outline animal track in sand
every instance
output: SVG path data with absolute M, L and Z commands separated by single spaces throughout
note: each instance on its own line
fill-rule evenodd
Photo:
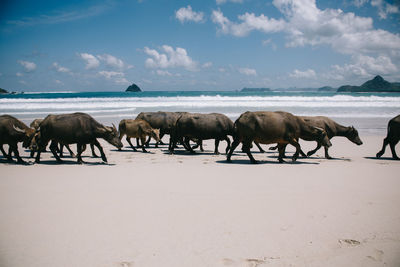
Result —
M 367 258 L 372 259 L 370 260 L 381 262 L 383 260 L 384 252 L 384 251 L 376 249 L 374 249 L 373 257 L 372 255 L 368 255 Z
M 356 240 L 350 239 L 340 239 L 337 241 L 341 244 L 343 244 L 347 245 L 345 244 L 352 246 L 356 246 L 361 244 L 361 242 Z

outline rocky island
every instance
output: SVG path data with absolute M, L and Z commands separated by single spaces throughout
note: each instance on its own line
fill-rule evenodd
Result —
M 7 90 L 0 88 L 0 94 L 8 94 L 9 92 Z
M 357 86 L 345 85 L 338 88 L 337 92 L 400 92 L 400 83 L 391 83 L 383 79 L 381 76 L 378 75 L 373 79 L 366 82 L 360 86 Z
M 142 91 L 137 85 L 133 83 L 133 84 L 128 87 L 125 91 L 126 92 L 142 92 Z

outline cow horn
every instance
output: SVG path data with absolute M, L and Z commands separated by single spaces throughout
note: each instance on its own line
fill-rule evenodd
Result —
M 114 124 L 113 122 L 112 124 L 113 128 L 116 132 L 117 130 L 117 129 L 115 125 Z
M 18 127 L 13 124 L 13 126 L 14 130 L 15 130 L 20 133 L 25 133 L 25 130 L 22 129 Z

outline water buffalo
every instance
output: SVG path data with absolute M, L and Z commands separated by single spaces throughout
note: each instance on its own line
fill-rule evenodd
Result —
M 258 143 L 265 144 L 278 143 L 279 154 L 278 161 L 283 163 L 283 149 L 285 145 L 289 143 L 296 147 L 296 151 L 291 159 L 295 162 L 300 152 L 300 146 L 297 140 L 300 138 L 308 140 L 318 140 L 324 145 L 330 146 L 331 144 L 325 131 L 321 128 L 310 126 L 301 118 L 289 113 L 280 111 L 274 112 L 260 111 L 258 112 L 245 112 L 235 121 L 234 128 L 234 140 L 227 157 L 227 161 L 231 162 L 231 156 L 236 147 L 242 142 L 244 152 L 246 152 L 252 163 L 257 163 L 250 151 L 251 145 L 253 141 Z
M 160 139 L 159 134 L 160 133 L 159 129 L 153 129 L 147 121 L 139 119 L 131 120 L 133 119 L 123 119 L 119 124 L 119 133 L 120 133 L 119 137 L 120 141 L 125 134 L 127 141 L 134 151 L 137 151 L 135 147 L 131 144 L 130 138 L 137 138 L 141 140 L 142 145 L 141 145 L 143 152 L 147 152 L 145 148 L 146 135 L 147 136 L 154 138 L 157 143 Z
M 400 115 L 398 115 L 390 120 L 388 124 L 387 131 L 387 135 L 385 139 L 383 141 L 383 145 L 381 151 L 379 151 L 376 155 L 377 158 L 380 158 L 385 152 L 385 148 L 389 143 L 392 154 L 393 159 L 394 159 L 398 160 L 399 158 L 396 153 L 395 148 L 396 144 L 399 142 L 400 138 Z
M 60 157 L 63 157 L 63 148 L 66 147 L 72 157 L 76 157 L 76 156 L 69 146 L 68 144 L 59 144 L 59 147 L 57 147 L 58 152 Z M 40 123 L 44 120 L 42 119 L 35 119 L 30 123 L 30 127 L 35 129 L 36 130 L 40 127 Z M 98 157 L 98 156 L 95 152 L 93 143 L 91 143 L 90 146 L 93 158 L 94 157 Z M 34 157 L 34 150 L 31 149 L 31 157 Z M 86 148 L 86 144 L 83 149 L 84 152 Z M 46 151 L 45 149 L 41 152 L 45 152 Z
M 64 144 L 77 144 L 77 157 L 78 163 L 83 163 L 81 156 L 85 144 L 89 144 L 93 143 L 99 150 L 103 161 L 107 163 L 107 159 L 101 146 L 96 138 L 102 138 L 118 148 L 122 147 L 122 144 L 118 137 L 118 133 L 116 127 L 108 127 L 101 124 L 94 119 L 90 115 L 83 113 L 74 113 L 70 114 L 48 115 L 40 125 L 40 127 L 35 135 L 35 142 L 32 147 L 38 151 L 35 162 L 40 163 L 40 154 L 42 150 L 47 144 L 51 140 L 50 148 L 56 160 L 60 162 L 61 160 L 57 153 L 57 143 Z
M 362 145 L 363 143 L 360 138 L 356 129 L 352 126 L 347 127 L 339 124 L 333 120 L 327 117 L 321 116 L 317 116 L 313 117 L 309 116 L 301 116 L 305 122 L 312 126 L 321 128 L 325 130 L 329 139 L 330 139 L 336 136 L 341 136 L 345 137 L 352 142 L 358 145 Z M 321 142 L 317 141 L 317 146 L 315 149 L 308 152 L 306 156 L 311 156 L 324 145 Z M 324 146 L 325 152 L 325 159 L 333 159 L 328 153 L 328 146 Z M 276 149 L 278 147 L 273 147 L 269 149 L 272 150 Z M 308 141 L 313 141 L 311 140 L 304 139 Z M 301 151 L 300 153 L 305 154 Z
M 23 147 L 27 148 L 28 147 L 33 136 L 35 132 L 34 128 L 29 128 L 26 124 L 12 116 L 8 115 L 2 115 L 0 118 L 0 149 L 3 155 L 8 161 L 12 161 L 12 151 L 17 159 L 18 163 L 25 163 L 20 156 L 18 150 L 18 142 L 23 142 Z M 9 154 L 6 153 L 3 148 L 3 144 L 7 144 L 9 147 Z
M 219 155 L 218 146 L 220 141 L 225 139 L 227 143 L 226 154 L 229 150 L 230 146 L 230 140 L 228 136 L 233 134 L 233 122 L 225 115 L 217 113 L 206 114 L 190 113 L 183 113 L 178 119 L 174 130 L 172 134 L 173 135 L 172 142 L 173 142 L 170 146 L 170 153 L 173 154 L 176 143 L 181 140 L 184 140 L 185 148 L 194 153 L 193 149 L 189 146 L 189 139 L 195 140 L 200 145 L 199 141 L 210 139 L 215 139 L 215 148 L 214 153 Z
M 43 120 L 44 119 L 35 119 L 30 123 L 30 127 L 36 130 L 39 128 L 40 124 Z
M 161 140 L 165 134 L 167 134 L 171 135 L 171 133 L 175 126 L 177 119 L 183 114 L 188 112 L 173 112 L 163 111 L 159 111 L 157 112 L 142 112 L 137 115 L 136 119 L 139 119 L 147 121 L 153 129 L 160 129 L 160 141 L 155 143 L 157 148 L 159 143 L 163 145 L 165 144 L 161 141 Z M 149 135 L 149 138 L 146 143 L 146 145 L 148 148 L 151 137 Z M 139 142 L 137 145 L 139 146 Z

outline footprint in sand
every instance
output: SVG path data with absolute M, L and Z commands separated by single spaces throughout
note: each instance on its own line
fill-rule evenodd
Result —
M 133 262 L 120 262 L 120 266 L 123 267 L 129 267 L 133 266 Z
M 267 263 L 266 260 L 262 259 L 258 259 L 252 258 L 236 261 L 228 258 L 226 258 L 222 260 L 223 265 L 226 266 L 232 266 L 243 267 L 241 266 L 250 267 L 256 267 Z
M 338 241 L 340 244 L 345 245 L 356 246 L 361 244 L 361 242 L 356 240 L 350 239 L 339 239 Z
M 374 261 L 381 262 L 383 260 L 384 252 L 384 251 L 376 249 L 374 249 L 374 251 L 373 255 L 370 255 L 366 257 Z

